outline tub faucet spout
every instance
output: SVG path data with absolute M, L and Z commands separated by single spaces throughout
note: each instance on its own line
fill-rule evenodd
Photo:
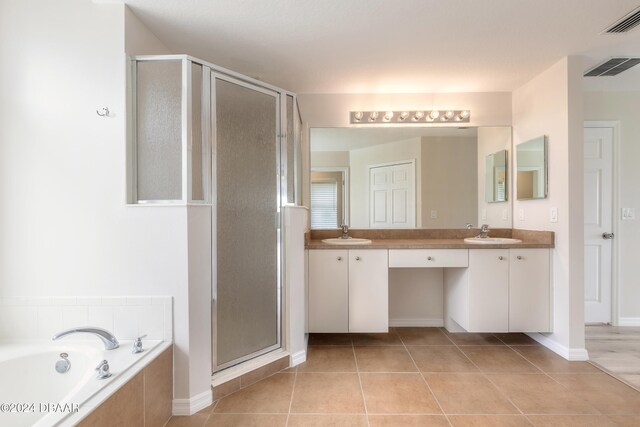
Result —
M 115 336 L 106 330 L 101 328 L 93 327 L 78 327 L 62 331 L 55 335 L 52 339 L 56 340 L 70 334 L 75 333 L 89 333 L 93 334 L 101 340 L 104 344 L 106 350 L 111 350 L 115 349 L 119 347 L 119 343 Z

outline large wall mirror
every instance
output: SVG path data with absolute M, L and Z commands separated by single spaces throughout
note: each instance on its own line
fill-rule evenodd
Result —
M 315 229 L 334 229 L 345 223 L 354 228 L 463 228 L 468 222 L 476 226 L 481 223 L 487 223 L 494 227 L 511 228 L 511 222 L 507 180 L 508 152 L 511 146 L 511 127 L 462 128 L 444 127 L 418 128 L 414 127 L 358 128 L 311 128 L 310 133 L 311 157 L 310 183 L 311 189 L 311 227 Z M 485 198 L 488 174 L 497 174 L 501 186 L 496 192 L 506 203 L 488 203 Z M 495 165 L 488 171 L 487 156 L 502 150 L 502 163 L 497 155 Z M 496 172 L 501 166 L 504 173 Z
M 547 150 L 546 137 L 542 136 L 522 143 L 516 146 L 517 178 L 516 176 L 517 188 L 516 192 L 518 200 L 526 200 L 547 198 Z

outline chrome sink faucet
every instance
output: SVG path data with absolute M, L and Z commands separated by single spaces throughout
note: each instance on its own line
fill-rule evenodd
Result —
M 65 330 L 55 335 L 52 339 L 56 340 L 73 333 L 89 333 L 93 334 L 99 338 L 104 344 L 106 350 L 111 350 L 115 349 L 119 347 L 119 343 L 115 336 L 109 332 L 104 329 L 95 327 L 78 327 Z
M 481 238 L 487 238 L 489 233 L 489 225 L 487 224 L 482 224 L 480 231 L 480 234 L 476 237 Z
M 348 233 L 349 231 L 349 226 L 346 224 L 342 224 L 341 226 L 342 234 L 341 238 L 344 239 L 348 239 L 349 237 Z

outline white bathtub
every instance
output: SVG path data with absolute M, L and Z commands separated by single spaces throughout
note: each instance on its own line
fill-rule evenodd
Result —
M 55 342 L 0 342 L 0 426 L 70 426 L 78 422 L 104 401 L 165 349 L 169 347 L 170 343 L 159 341 L 144 341 L 145 352 L 135 354 L 131 352 L 132 341 L 121 341 L 118 349 L 105 351 L 104 346 L 98 339 L 92 340 L 74 341 L 71 336 Z M 110 378 L 102 380 L 96 379 L 95 367 L 104 359 L 108 360 L 112 374 Z M 60 358 L 60 353 L 67 353 L 72 368 L 62 375 L 56 371 L 55 364 Z

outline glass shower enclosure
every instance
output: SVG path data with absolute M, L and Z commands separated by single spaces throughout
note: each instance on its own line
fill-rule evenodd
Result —
M 131 77 L 134 117 L 129 187 L 129 203 L 203 205 L 211 206 L 211 249 L 212 271 L 211 285 L 212 371 L 216 372 L 282 347 L 282 274 L 281 207 L 287 203 L 301 204 L 301 155 L 300 142 L 301 122 L 294 94 L 249 78 L 190 56 L 180 55 L 159 56 L 139 56 L 132 59 Z

